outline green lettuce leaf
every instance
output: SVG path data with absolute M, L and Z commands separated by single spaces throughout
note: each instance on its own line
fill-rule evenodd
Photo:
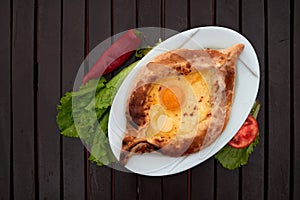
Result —
M 78 91 L 72 92 L 68 92 L 62 97 L 60 101 L 60 105 L 57 106 L 58 113 L 56 117 L 56 119 L 57 123 L 62 135 L 69 137 L 79 137 L 76 128 L 74 124 L 73 112 L 82 112 L 82 108 L 86 107 L 90 102 L 93 98 L 93 94 L 94 95 L 92 91 L 95 91 L 95 84 L 96 86 L 96 90 L 99 90 L 105 86 L 106 79 L 103 77 L 98 80 L 92 80 L 87 83 L 86 84 L 81 86 Z M 80 97 L 80 101 L 76 101 L 76 106 L 74 107 L 72 102 L 73 98 L 79 99 Z
M 122 83 L 130 71 L 134 68 L 138 61 L 136 61 L 121 71 L 108 82 L 107 83 L 105 78 L 101 77 L 99 81 L 97 79 L 88 81 L 86 84 L 81 86 L 78 91 L 68 92 L 61 98 L 60 103 L 57 107 L 58 112 L 56 119 L 60 131 L 63 136 L 72 137 L 79 137 L 82 141 L 90 150 L 90 154 L 89 159 L 99 165 L 108 164 L 116 161 L 116 159 L 111 151 L 108 139 L 108 123 L 110 107 L 117 92 Z M 141 54 L 142 58 L 151 48 Z
M 160 37 L 159 40 L 155 43 L 153 47 L 149 46 L 148 46 L 141 48 L 137 49 L 135 53 L 135 57 L 138 59 L 140 59 L 146 55 L 150 50 L 162 42 L 162 40 Z
M 91 145 L 91 149 L 90 153 L 89 160 L 100 166 L 109 164 L 111 162 L 115 162 L 116 160 L 110 148 L 107 134 L 108 132 L 108 126 L 109 110 L 113 100 L 119 88 L 126 77 L 132 69 L 136 66 L 137 62 L 135 62 L 122 70 L 107 83 L 104 88 L 103 88 L 96 94 L 95 102 L 92 102 L 86 107 L 91 108 L 95 107 L 96 111 L 98 108 L 99 110 L 108 109 L 102 117 L 98 117 L 99 121 L 99 127 L 98 125 L 94 134 L 93 142 Z
M 79 137 L 78 134 L 78 133 L 75 126 L 74 121 L 73 124 L 62 131 L 61 132 L 62 135 L 68 137 Z
M 72 126 L 74 123 L 72 115 L 72 94 L 71 92 L 67 92 L 61 99 L 60 101 L 60 105 L 57 106 L 58 113 L 56 117 L 56 120 L 59 128 L 62 132 Z M 68 133 L 67 135 L 70 137 L 78 137 L 77 134 L 78 133 L 71 133 L 73 134 Z
M 56 119 L 58 125 L 62 135 L 68 137 L 79 137 L 86 146 L 90 148 L 91 152 L 89 159 L 99 165 L 108 164 L 116 160 L 110 148 L 110 147 L 107 135 L 108 131 L 108 122 L 110 106 L 120 86 L 128 74 L 135 66 L 138 62 L 135 62 L 121 71 L 107 83 L 105 78 L 101 77 L 100 80 L 91 80 L 84 85 L 81 86 L 78 91 L 72 92 L 68 92 L 61 98 L 60 103 L 57 107 L 58 113 Z
M 247 147 L 241 149 L 237 149 L 227 145 L 224 147 L 214 156 L 221 165 L 225 168 L 231 170 L 235 169 L 243 165 L 247 164 L 250 154 L 254 151 L 254 147 L 259 143 L 259 134 L 254 141 Z M 258 114 L 260 108 L 260 104 L 256 101 L 253 106 L 251 110 L 250 114 L 256 118 Z
M 215 156 L 215 157 L 218 161 L 224 168 L 232 170 L 237 168 L 243 165 L 247 164 L 250 154 L 254 151 L 254 147 L 259 143 L 259 136 L 257 136 L 253 143 L 251 143 L 248 147 L 241 149 L 237 149 L 227 145 L 220 150 Z
M 87 107 L 92 107 L 94 106 L 99 109 L 107 108 L 107 107 L 111 106 L 113 100 L 119 88 L 131 70 L 135 67 L 138 62 L 138 60 L 127 67 L 125 68 L 115 76 L 106 84 L 104 89 L 101 90 L 97 93 L 95 102 L 91 102 L 91 104 Z M 95 105 L 92 104 L 94 103 Z
M 96 130 L 95 136 L 92 143 L 90 153 L 89 160 L 100 166 L 109 164 L 109 163 L 117 161 L 114 156 L 110 148 L 109 141 L 107 136 L 108 132 L 108 124 L 109 114 L 109 110 L 108 110 L 101 119 L 99 123 L 99 125 Z

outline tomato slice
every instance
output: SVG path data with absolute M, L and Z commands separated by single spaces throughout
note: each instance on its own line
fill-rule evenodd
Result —
M 242 126 L 236 134 L 230 141 L 228 144 L 232 147 L 239 149 L 244 148 L 248 146 L 254 141 L 258 134 L 258 124 L 256 120 L 253 116 L 249 115 L 246 120 Z

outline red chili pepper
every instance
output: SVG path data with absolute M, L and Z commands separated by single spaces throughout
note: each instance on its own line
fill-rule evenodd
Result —
M 123 64 L 132 54 L 138 48 L 141 43 L 141 39 L 138 37 L 139 33 L 133 29 L 130 29 L 110 46 L 101 56 L 94 65 L 84 77 L 83 80 L 83 84 L 92 79 L 99 77 L 108 73 L 109 73 Z

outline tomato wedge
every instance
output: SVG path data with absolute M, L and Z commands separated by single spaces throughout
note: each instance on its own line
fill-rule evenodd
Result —
M 249 115 L 244 123 L 235 136 L 231 139 L 229 143 L 228 143 L 231 147 L 239 149 L 244 148 L 248 146 L 254 141 L 258 134 L 258 124 L 256 120 L 253 116 Z

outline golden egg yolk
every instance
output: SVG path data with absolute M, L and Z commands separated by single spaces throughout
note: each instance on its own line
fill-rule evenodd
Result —
M 182 103 L 183 99 L 183 93 L 181 89 L 176 86 L 171 86 L 167 88 L 165 87 L 163 87 L 160 93 L 160 99 L 162 104 L 165 108 L 166 109 L 171 110 L 175 110 L 180 108 L 180 104 Z

